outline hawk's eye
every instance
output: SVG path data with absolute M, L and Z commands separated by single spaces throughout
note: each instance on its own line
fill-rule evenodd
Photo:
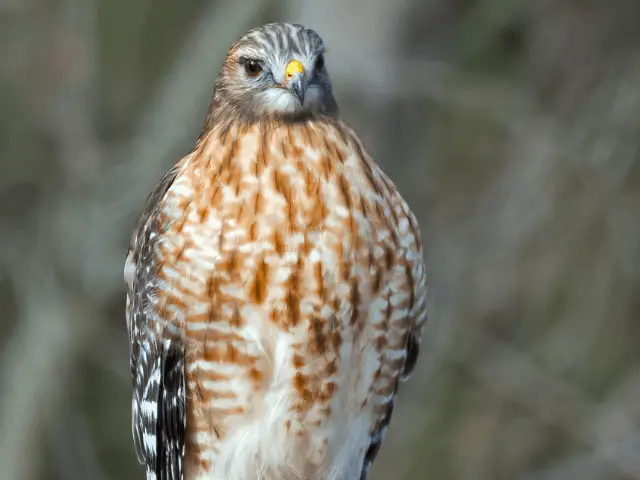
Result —
M 262 67 L 261 63 L 257 60 L 251 59 L 247 59 L 244 63 L 245 73 L 250 77 L 255 77 L 261 73 Z
M 325 65 L 325 62 L 324 55 L 322 54 L 318 56 L 318 57 L 315 64 L 315 69 L 319 71 L 323 69 Z

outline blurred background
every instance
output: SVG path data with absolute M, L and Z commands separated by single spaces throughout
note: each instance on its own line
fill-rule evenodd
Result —
M 328 46 L 327 62 L 343 117 L 352 124 L 414 209 L 422 228 L 428 265 L 431 308 L 420 363 L 409 382 L 402 385 L 390 432 L 372 472 L 372 479 L 484 479 L 569 480 L 640 479 L 640 3 L 627 0 L 395 0 L 213 0 L 0 0 L 0 479 L 120 480 L 144 478 L 134 458 L 130 424 L 130 384 L 122 273 L 130 233 L 146 196 L 161 175 L 192 147 L 203 123 L 217 73 L 229 45 L 249 28 L 274 20 L 301 22 L 319 31 Z

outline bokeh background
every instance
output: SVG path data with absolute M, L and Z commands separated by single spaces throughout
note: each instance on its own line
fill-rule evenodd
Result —
M 627 0 L 288 0 L 1 0 L 0 17 L 0 479 L 119 480 L 144 478 L 134 458 L 130 426 L 130 392 L 122 271 L 132 225 L 154 183 L 193 145 L 205 116 L 215 77 L 229 45 L 249 28 L 273 20 L 298 21 L 318 30 L 328 45 L 327 63 L 344 119 L 352 124 L 413 207 L 421 224 L 428 263 L 431 310 L 419 366 L 408 383 L 403 384 L 388 438 L 373 469 L 372 479 L 478 479 L 573 480 L 640 479 L 640 3 Z

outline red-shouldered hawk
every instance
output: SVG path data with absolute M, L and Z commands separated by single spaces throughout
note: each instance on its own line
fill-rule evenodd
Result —
M 324 61 L 324 43 L 314 30 L 291 24 L 269 24 L 248 32 L 231 47 L 216 84 L 211 109 L 195 148 L 164 176 L 149 197 L 135 230 L 125 266 L 127 289 L 127 323 L 131 341 L 132 406 L 133 436 L 138 458 L 146 467 L 146 479 L 252 480 L 256 479 L 365 480 L 388 426 L 399 379 L 406 377 L 415 363 L 426 313 L 426 282 L 417 220 L 388 177 L 371 158 L 352 129 L 340 120 Z

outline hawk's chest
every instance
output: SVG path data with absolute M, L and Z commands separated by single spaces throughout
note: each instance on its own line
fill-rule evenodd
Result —
M 169 191 L 162 210 L 163 240 L 159 246 L 168 276 L 193 279 L 190 290 L 199 297 L 208 298 L 214 293 L 220 298 L 260 305 L 292 302 L 291 297 L 305 299 L 309 305 L 290 306 L 287 310 L 316 309 L 336 295 L 342 296 L 355 280 L 364 286 L 381 281 L 373 264 L 384 263 L 390 231 L 388 220 L 394 216 L 389 200 L 381 194 L 384 190 L 371 171 L 363 167 L 365 159 L 342 137 L 332 130 L 321 132 L 302 126 L 288 126 L 266 132 L 258 127 L 242 132 L 232 132 L 220 137 L 213 136 L 191 155 Z
M 406 252 L 416 240 L 408 234 L 407 208 L 390 184 L 349 137 L 331 127 L 295 125 L 267 131 L 257 128 L 211 136 L 188 157 L 164 199 L 158 221 L 157 257 L 159 317 L 181 327 L 188 357 L 187 382 L 194 404 L 191 432 L 206 432 L 205 436 L 194 435 L 192 451 L 209 451 L 213 430 L 223 451 L 237 452 L 233 438 L 255 438 L 257 451 L 274 445 L 273 438 L 289 439 L 294 434 L 310 445 L 331 445 L 338 452 L 343 444 L 364 448 L 378 403 L 387 401 L 395 381 L 386 374 L 384 352 L 389 345 L 402 352 L 413 295 Z M 399 354 L 387 361 L 400 364 L 403 359 Z M 309 457 L 302 447 L 300 459 Z

